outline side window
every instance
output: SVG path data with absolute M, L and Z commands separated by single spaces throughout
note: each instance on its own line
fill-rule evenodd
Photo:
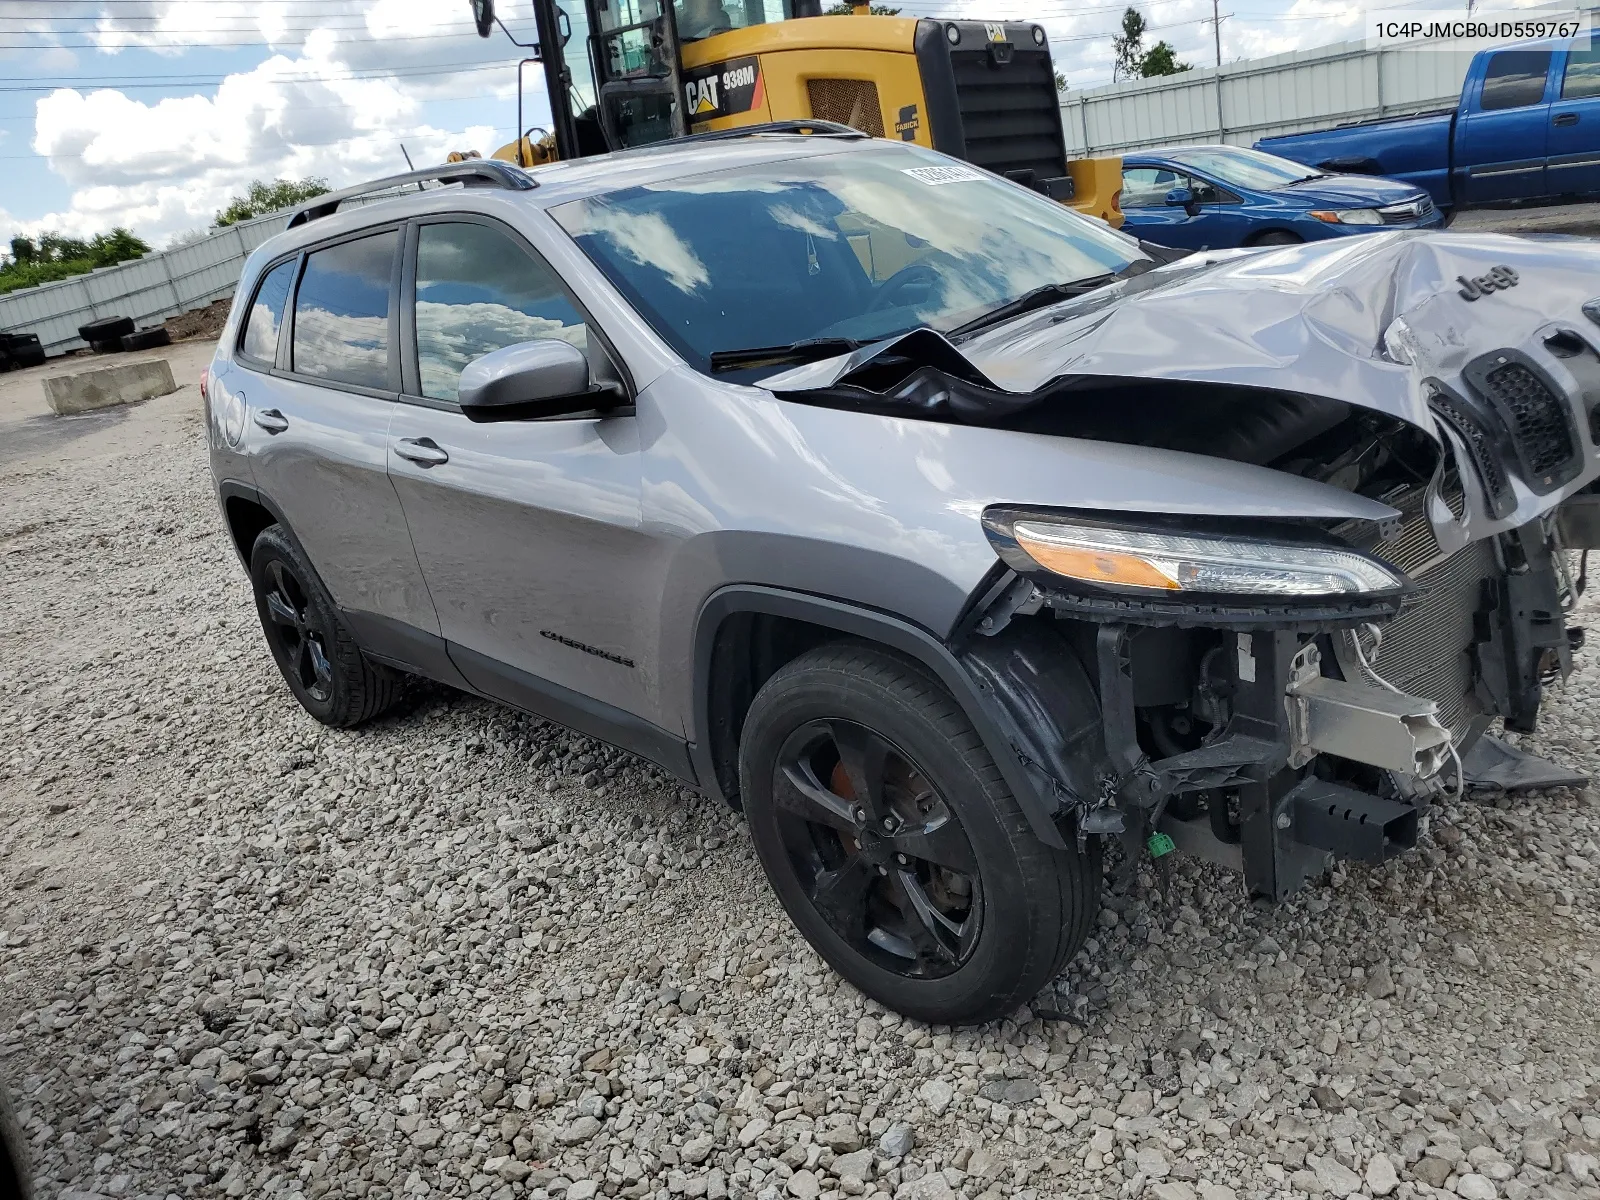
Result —
M 292 370 L 328 380 L 379 389 L 389 388 L 389 319 L 391 274 L 399 237 L 395 230 L 347 242 L 309 254 L 296 297 L 292 345 Z
M 1123 194 L 1120 207 L 1151 208 L 1165 207 L 1167 193 L 1175 188 L 1191 186 L 1189 179 L 1168 168 L 1126 168 L 1123 173 Z
M 298 260 L 291 260 L 280 264 L 267 273 L 258 286 L 247 316 L 240 347 L 243 354 L 269 364 L 275 362 L 279 335 L 288 298 Z
M 1600 96 L 1600 42 L 1595 42 L 1587 49 L 1570 51 L 1566 65 L 1561 95 L 1562 100 L 1589 98 Z
M 1483 88 L 1481 107 L 1486 111 L 1503 110 L 1536 104 L 1542 99 L 1551 60 L 1551 51 L 1508 50 L 1493 54 L 1487 66 Z
M 422 225 L 417 254 L 415 324 L 421 394 L 432 399 L 455 401 L 460 373 L 468 363 L 506 345 L 546 338 L 559 338 L 586 349 L 587 331 L 581 316 L 552 270 L 506 234 L 483 224 L 461 222 Z

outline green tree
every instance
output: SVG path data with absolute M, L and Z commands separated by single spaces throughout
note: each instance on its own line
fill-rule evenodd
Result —
M 1144 54 L 1143 40 L 1146 29 L 1146 23 L 1142 15 L 1136 8 L 1129 6 L 1124 12 L 1121 22 L 1121 32 L 1113 38 L 1114 59 L 1113 64 L 1113 80 L 1139 77 Z
M 870 15 L 887 16 L 900 15 L 901 8 L 877 4 L 870 4 L 869 9 Z M 851 15 L 854 11 L 851 5 L 847 3 L 838 3 L 827 9 L 824 15 Z
M 257 179 L 250 183 L 245 196 L 237 196 L 215 217 L 213 228 L 222 228 L 295 205 L 328 192 L 329 188 L 325 179 L 315 178 L 292 180 L 279 178 L 270 183 Z
M 19 235 L 11 240 L 9 258 L 0 257 L 0 294 L 22 288 L 86 273 L 94 269 L 141 257 L 151 249 L 148 245 L 125 228 L 118 227 L 107 233 L 98 234 L 87 240 L 69 237 L 55 232 L 45 232 L 35 238 Z
M 1069 86 L 1068 81 L 1064 74 L 1057 69 L 1054 73 L 1054 79 L 1056 90 L 1061 93 L 1065 93 Z
M 1178 60 L 1172 46 L 1164 40 L 1154 45 L 1143 57 L 1140 64 L 1140 73 L 1142 77 L 1166 76 L 1185 72 L 1191 69 L 1191 65 Z
M 1121 32 L 1113 38 L 1114 55 L 1113 79 L 1146 78 L 1176 74 L 1189 70 L 1191 66 L 1178 60 L 1174 48 L 1166 40 L 1159 41 L 1147 51 L 1144 47 L 1144 37 L 1149 28 L 1143 16 L 1136 8 L 1129 6 L 1124 12 L 1121 23 Z

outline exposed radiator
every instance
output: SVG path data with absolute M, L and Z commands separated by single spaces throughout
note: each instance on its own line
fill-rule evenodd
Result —
M 1376 667 L 1382 676 L 1404 692 L 1436 701 L 1440 720 L 1459 738 L 1466 723 L 1479 712 L 1473 692 L 1473 661 L 1470 648 L 1474 637 L 1474 614 L 1481 601 L 1481 580 L 1493 576 L 1497 570 L 1492 541 L 1481 540 L 1452 555 L 1417 580 L 1419 592 L 1385 628 Z
M 1482 579 L 1493 577 L 1498 571 L 1492 540 L 1481 540 L 1430 566 L 1422 566 L 1440 552 L 1422 503 L 1422 489 L 1392 502 L 1402 512 L 1399 536 L 1369 549 L 1409 573 L 1419 589 L 1395 618 L 1385 625 L 1376 666 L 1378 674 L 1403 691 L 1438 703 L 1440 720 L 1458 739 L 1479 709 L 1473 694 L 1473 661 L 1474 615 L 1482 600 Z M 1338 658 L 1347 678 L 1360 678 L 1361 668 L 1348 643 L 1353 634 L 1347 632 L 1337 639 Z

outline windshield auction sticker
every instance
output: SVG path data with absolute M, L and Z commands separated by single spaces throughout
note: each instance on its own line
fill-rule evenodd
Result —
M 953 164 L 951 165 L 937 165 L 903 169 L 903 173 L 929 185 L 938 185 L 968 181 L 980 181 L 986 178 L 984 174 L 970 168 Z
M 1474 52 L 1528 39 L 1558 39 L 1575 50 L 1587 50 L 1590 45 L 1590 24 L 1580 11 L 1548 8 L 1474 8 L 1465 16 L 1460 7 L 1401 6 L 1364 11 L 1365 42 L 1368 50 L 1404 49 L 1410 51 Z
M 687 114 L 692 123 L 747 112 L 764 104 L 764 92 L 759 60 L 754 56 L 712 64 L 683 73 Z

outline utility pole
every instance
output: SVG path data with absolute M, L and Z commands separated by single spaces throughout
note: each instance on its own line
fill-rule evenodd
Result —
M 1219 0 L 1212 0 L 1213 8 L 1213 17 L 1212 21 L 1214 32 L 1214 37 L 1216 65 L 1219 69 L 1222 64 L 1221 59 L 1220 34 L 1220 22 L 1222 18 L 1219 13 Z

